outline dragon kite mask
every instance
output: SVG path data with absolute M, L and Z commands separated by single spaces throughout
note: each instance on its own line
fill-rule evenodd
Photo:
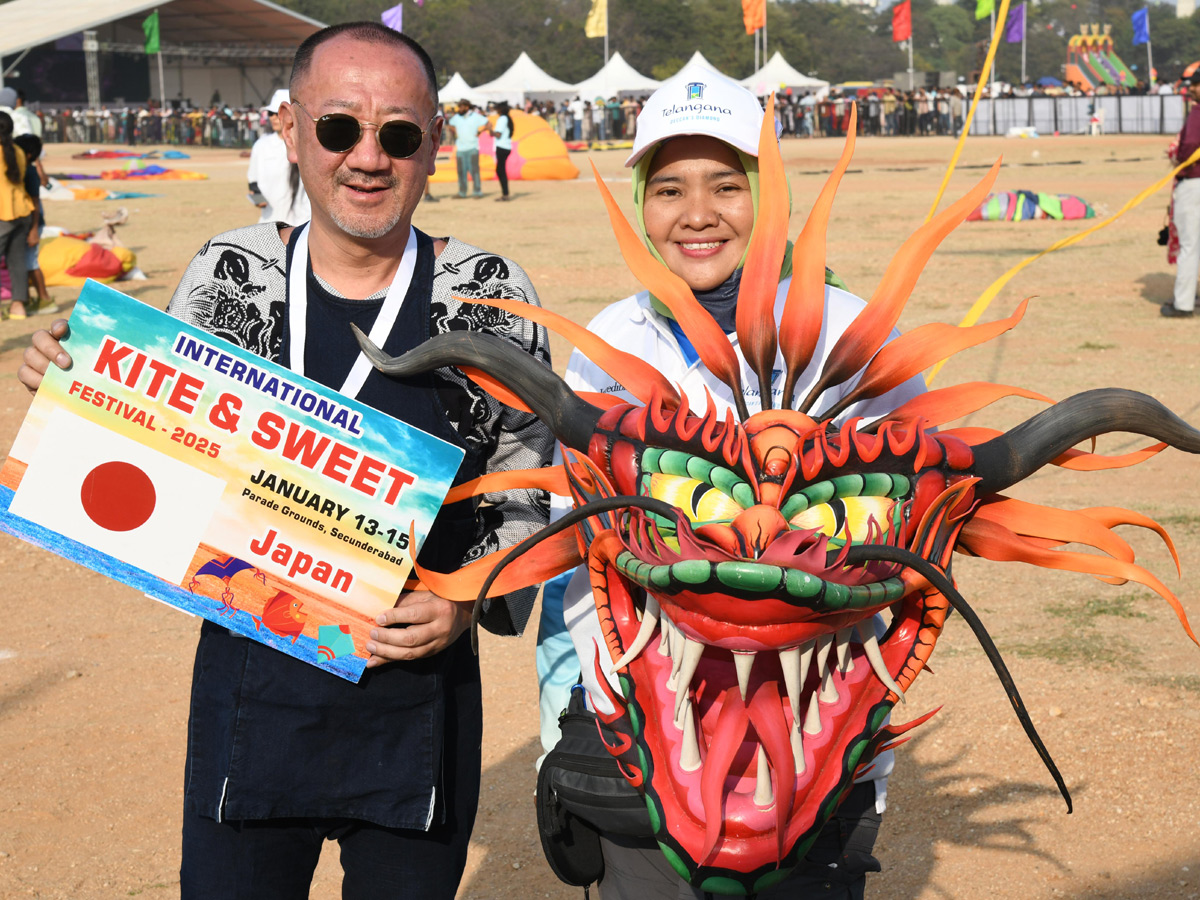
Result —
M 1111 529 L 1132 524 L 1156 530 L 1175 554 L 1165 530 L 1139 513 L 1106 507 L 1067 511 L 1006 498 L 1001 492 L 1047 464 L 1083 469 L 1115 468 L 1143 461 L 1168 445 L 1200 453 L 1200 433 L 1145 395 L 1117 389 L 1093 391 L 1065 399 L 1009 431 L 940 427 L 1006 396 L 1049 399 L 1020 388 L 977 382 L 929 391 L 873 422 L 839 417 L 856 402 L 878 396 L 950 355 L 998 335 L 1019 322 L 1025 303 L 1007 320 L 966 328 L 931 323 L 887 341 L 928 257 L 990 190 L 1000 163 L 968 194 L 915 232 L 891 261 L 876 292 L 821 365 L 813 362 L 825 296 L 825 229 L 836 188 L 853 152 L 855 126 L 794 247 L 794 273 L 780 322 L 772 313 L 787 236 L 787 190 L 769 106 L 760 143 L 761 200 L 740 289 L 736 333 L 766 408 L 750 415 L 743 399 L 740 363 L 728 339 L 679 278 L 651 259 L 597 176 L 621 249 L 635 276 L 673 311 L 709 370 L 730 386 L 738 409 L 690 409 L 686 396 L 646 364 L 554 313 L 503 300 L 482 301 L 562 333 L 641 402 L 576 392 L 502 337 L 465 333 L 439 336 L 401 358 L 389 359 L 360 335 L 364 349 L 380 370 L 401 376 L 456 365 L 504 402 L 541 416 L 565 447 L 563 468 L 491 474 L 452 491 L 447 503 L 492 490 L 537 487 L 571 496 L 574 511 L 523 543 L 445 575 L 418 568 L 425 587 L 455 600 L 497 596 L 586 563 L 605 645 L 595 663 L 608 702 L 599 702 L 602 737 L 630 783 L 643 794 L 659 846 L 682 878 L 714 894 L 753 894 L 781 880 L 801 860 L 858 775 L 932 712 L 902 727 L 888 724 L 888 713 L 926 666 L 951 608 L 958 609 L 982 642 L 1025 729 L 1070 805 L 1066 786 L 1043 746 L 987 633 L 950 578 L 952 552 L 1088 573 L 1108 582 L 1139 581 L 1167 600 L 1194 641 L 1181 605 Z M 1112 458 L 1070 448 L 1112 430 L 1148 435 L 1161 443 Z M 771 374 L 779 356 L 787 370 L 782 408 L 771 408 Z M 1083 544 L 1099 552 L 1062 549 L 1069 544 Z

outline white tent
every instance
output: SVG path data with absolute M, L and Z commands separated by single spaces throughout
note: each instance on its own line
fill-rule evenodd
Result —
M 593 76 L 575 85 L 574 89 L 579 97 L 587 99 L 598 97 L 610 98 L 636 94 L 647 95 L 654 91 L 662 82 L 642 75 L 626 62 L 619 52 L 615 52 L 604 66 Z
M 761 97 L 775 90 L 791 88 L 795 91 L 806 93 L 816 92 L 829 87 L 829 82 L 806 76 L 794 69 L 777 50 L 763 67 L 740 83 Z
M 513 105 L 523 104 L 526 98 L 560 100 L 577 96 L 575 86 L 552 77 L 535 63 L 523 50 L 511 67 L 495 80 L 475 87 L 475 92 L 490 101 L 506 100 Z
M 158 9 L 166 98 L 188 98 L 203 104 L 217 90 L 225 103 L 234 106 L 258 106 L 266 103 L 276 88 L 286 87 L 293 55 L 299 43 L 323 27 L 323 23 L 264 0 L 29 0 L 13 0 L 0 5 L 0 72 L 9 72 L 19 66 L 29 49 L 95 30 L 100 54 L 123 53 L 145 57 L 142 22 L 151 11 Z M 150 93 L 157 98 L 160 88 L 154 61 L 150 58 Z M 83 52 L 79 37 L 69 41 L 74 49 L 60 49 L 62 54 Z M 97 102 L 113 99 L 100 95 Z M 125 98 L 141 102 L 142 97 Z
M 455 105 L 462 99 L 466 99 L 477 105 L 484 105 L 487 99 L 475 89 L 470 87 L 459 72 L 455 72 L 445 86 L 438 91 L 438 100 L 440 107 L 448 104 Z
M 699 50 L 696 50 L 685 65 L 698 65 L 706 67 L 711 70 L 721 72 L 718 68 L 708 61 Z

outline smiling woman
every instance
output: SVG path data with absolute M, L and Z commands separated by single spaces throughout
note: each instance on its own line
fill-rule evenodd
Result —
M 645 291 L 604 309 L 587 327 L 613 345 L 646 361 L 682 394 L 685 407 L 709 411 L 714 423 L 735 408 L 742 417 L 788 406 L 786 398 L 811 392 L 827 355 L 865 305 L 826 270 L 824 293 L 807 298 L 824 320 L 809 363 L 792 384 L 775 345 L 748 347 L 740 318 L 780 321 L 792 276 L 792 246 L 781 237 L 772 254 L 750 252 L 756 222 L 785 221 L 791 202 L 777 153 L 760 179 L 759 142 L 772 140 L 762 107 L 752 93 L 705 67 L 689 66 L 661 86 L 643 107 L 630 159 L 637 234 L 652 255 L 684 283 L 699 304 L 682 324 L 665 302 Z M 654 533 L 676 560 L 689 552 L 679 544 L 685 531 L 724 549 L 729 559 L 712 565 L 691 560 L 652 565 L 629 553 L 616 560 L 625 577 L 651 594 L 663 583 L 683 583 L 691 593 L 732 593 L 762 611 L 764 594 L 778 588 L 794 599 L 830 591 L 851 607 L 872 600 L 868 587 L 834 585 L 778 567 L 764 547 L 781 534 L 781 548 L 807 539 L 830 549 L 887 534 L 894 526 L 897 493 L 907 489 L 884 474 L 869 485 L 818 482 L 771 511 L 753 499 L 754 488 L 730 470 L 672 450 L 647 450 L 637 493 L 680 509 L 687 527 L 657 516 Z M 605 600 L 594 596 L 586 565 L 545 584 L 538 652 L 543 747 L 549 752 L 558 740 L 558 712 L 568 706 L 570 686 L 581 680 L 602 720 L 632 683 L 616 674 L 636 653 L 615 662 L 607 658 L 595 611 Z M 777 885 L 756 890 L 760 899 L 806 895 L 846 898 L 862 896 L 865 871 L 878 867 L 870 853 L 893 760 L 883 752 L 791 874 L 776 872 Z M 732 685 L 748 679 L 756 644 L 747 626 L 728 634 L 725 617 L 686 616 L 664 599 L 657 613 L 648 599 L 643 624 L 660 617 L 683 630 L 700 652 L 693 664 L 666 658 L 665 673 L 683 716 L 676 721 L 681 784 L 701 789 L 700 746 L 713 750 L 713 724 L 698 713 L 688 723 L 688 684 Z M 599 885 L 603 897 L 674 898 L 704 894 L 679 876 L 696 868 L 660 851 L 660 845 L 597 822 L 605 864 Z M 868 401 L 838 403 L 857 378 L 814 397 L 815 418 L 830 409 L 839 423 L 851 417 L 877 418 L 924 390 L 918 376 Z M 628 390 L 578 350 L 569 361 L 565 382 L 573 389 L 634 400 Z M 729 816 L 749 822 L 762 818 L 772 792 L 769 762 L 749 756 L 745 788 L 757 798 Z M 707 364 L 722 340 L 733 346 L 741 378 L 723 378 Z M 861 633 L 850 637 L 839 655 L 872 653 L 874 635 L 868 618 Z M 745 869 L 756 850 L 735 861 L 733 851 L 721 850 L 729 859 L 697 859 L 694 864 Z M 658 661 L 666 645 L 659 642 L 657 652 L 639 656 Z M 767 238 L 787 230 L 764 226 Z M 812 284 L 821 287 L 819 263 Z
M 688 135 L 669 142 L 661 150 L 638 164 L 648 172 L 641 212 L 647 238 L 664 262 L 697 293 L 712 291 L 730 279 L 743 262 L 754 223 L 754 208 L 748 177 L 735 149 L 713 138 Z

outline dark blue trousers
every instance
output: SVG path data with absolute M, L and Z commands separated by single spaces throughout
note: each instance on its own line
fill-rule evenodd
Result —
M 475 814 L 472 808 L 469 822 L 438 826 L 429 832 L 385 828 L 370 823 L 341 819 L 278 819 L 220 823 L 192 813 L 184 816 L 181 900 L 302 900 L 309 897 L 310 883 L 325 840 L 338 840 L 343 874 L 342 900 L 401 898 L 411 900 L 452 900 L 465 867 L 470 828 Z

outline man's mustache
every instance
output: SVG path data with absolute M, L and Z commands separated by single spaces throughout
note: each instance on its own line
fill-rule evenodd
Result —
M 360 189 L 391 189 L 398 186 L 400 179 L 394 175 L 381 178 L 364 177 L 350 173 L 336 173 L 335 180 L 338 185 L 350 186 Z

